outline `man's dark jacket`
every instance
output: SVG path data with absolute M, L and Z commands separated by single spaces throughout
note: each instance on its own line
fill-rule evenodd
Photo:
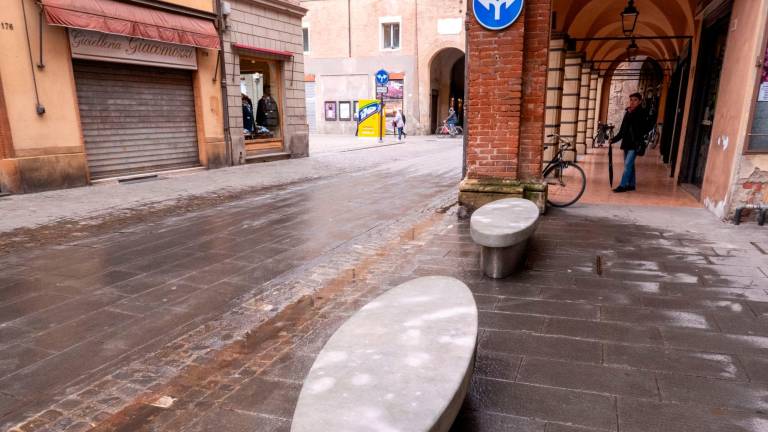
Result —
M 644 142 L 644 135 L 651 129 L 652 125 L 648 117 L 647 113 L 642 107 L 638 106 L 634 111 L 627 110 L 623 118 L 621 126 L 618 132 L 610 142 L 614 143 L 622 140 L 621 149 L 626 151 L 631 150 L 637 150 L 639 145 Z

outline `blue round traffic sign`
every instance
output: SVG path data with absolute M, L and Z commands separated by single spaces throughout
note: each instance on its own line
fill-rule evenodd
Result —
M 476 20 L 484 27 L 490 30 L 500 30 L 509 26 L 519 18 L 522 12 L 524 4 L 524 0 L 473 0 L 473 10 Z
M 388 72 L 382 69 L 377 72 L 376 72 L 375 76 L 376 82 L 377 84 L 382 86 L 387 84 L 389 80 L 389 76 Z

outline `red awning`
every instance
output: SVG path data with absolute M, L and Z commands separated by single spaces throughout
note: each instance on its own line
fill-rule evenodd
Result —
M 206 48 L 219 49 L 219 37 L 212 22 L 204 19 L 186 16 L 109 0 L 41 0 L 48 24 L 89 30 L 178 44 Z
M 238 50 L 260 56 L 279 59 L 287 60 L 292 58 L 294 54 L 292 52 L 276 50 L 255 47 L 243 44 L 233 43 L 232 47 Z

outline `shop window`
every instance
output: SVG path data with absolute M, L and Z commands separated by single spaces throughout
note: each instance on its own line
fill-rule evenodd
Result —
M 746 151 L 752 153 L 768 153 L 768 43 L 767 43 L 762 61 L 763 61 L 757 98 L 753 112 L 752 122 Z
M 305 53 L 309 53 L 310 51 L 309 27 L 304 27 L 302 28 L 303 40 L 303 52 Z
M 396 50 L 400 49 L 400 25 L 399 18 L 381 18 L 381 29 L 382 35 L 381 37 L 383 50 Z
M 258 140 L 273 141 L 282 139 L 281 126 L 281 95 L 279 78 L 280 63 L 270 60 L 241 57 L 240 64 L 241 75 L 240 80 L 240 85 L 243 114 L 243 133 L 246 140 Z

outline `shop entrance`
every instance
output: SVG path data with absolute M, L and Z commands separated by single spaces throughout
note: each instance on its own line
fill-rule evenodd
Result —
M 718 88 L 724 59 L 730 19 L 730 7 L 707 20 L 699 49 L 698 66 L 694 83 L 694 91 L 679 181 L 693 186 L 693 192 L 698 195 L 704 179 L 708 153 L 711 139 L 712 127 L 715 116 Z
M 257 58 L 240 55 L 240 87 L 243 119 L 242 130 L 245 139 L 246 157 L 257 156 L 267 153 L 283 151 L 282 111 L 281 70 L 281 63 L 277 61 Z

